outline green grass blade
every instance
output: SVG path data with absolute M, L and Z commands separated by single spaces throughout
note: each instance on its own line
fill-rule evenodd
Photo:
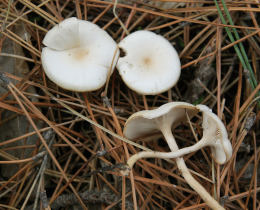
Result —
M 254 86 L 253 87 L 254 89 L 257 85 L 257 82 L 252 68 L 251 66 L 248 58 L 244 47 L 241 41 L 239 44 L 238 44 L 243 57 L 248 70 L 249 70 L 250 74 L 250 77 Z M 230 24 L 230 25 L 234 26 L 234 24 L 231 16 L 226 5 L 224 0 L 221 0 L 222 2 L 223 7 L 226 15 Z M 236 29 L 237 28 L 232 28 L 232 30 L 235 36 L 236 40 L 239 40 L 240 38 L 240 37 Z
M 248 69 L 250 72 L 250 80 L 249 80 L 251 85 L 253 89 L 255 88 L 257 84 L 253 71 L 251 73 L 250 68 L 252 71 L 252 69 L 247 57 L 247 65 L 243 55 L 242 54 L 237 44 L 236 45 L 235 43 L 234 48 L 239 59 L 244 69 Z M 227 25 L 227 23 L 224 17 L 217 1 L 215 0 L 214 1 L 216 6 L 221 20 L 223 24 Z M 226 31 L 231 42 L 235 42 L 235 40 L 231 32 L 230 28 L 226 27 L 224 27 Z M 246 56 L 245 52 L 244 50 L 244 55 Z M 241 43 L 240 43 L 241 45 L 243 44 Z M 249 66 L 251 67 L 248 67 Z

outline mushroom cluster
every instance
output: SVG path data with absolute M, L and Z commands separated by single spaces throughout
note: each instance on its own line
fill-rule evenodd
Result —
M 132 33 L 126 37 L 117 45 L 108 33 L 95 24 L 88 21 L 82 20 L 73 17 L 64 20 L 50 30 L 46 35 L 43 41 L 44 47 L 42 51 L 42 64 L 45 72 L 49 79 L 64 89 L 75 91 L 91 91 L 96 90 L 102 87 L 113 72 L 114 67 L 116 66 L 123 80 L 128 87 L 140 94 L 147 95 L 153 95 L 161 93 L 173 87 L 177 82 L 180 76 L 180 61 L 176 51 L 168 40 L 161 36 L 149 31 L 142 30 Z M 125 52 L 125 56 L 119 58 L 119 52 L 118 47 Z
M 125 125 L 124 134 L 128 139 L 134 139 L 145 135 L 146 134 L 151 133 L 157 130 L 161 131 L 170 148 L 171 152 L 166 153 L 153 151 L 144 151 L 130 157 L 127 163 L 127 168 L 121 171 L 122 175 L 127 175 L 132 168 L 135 162 L 141 158 L 150 158 L 154 157 L 161 158 L 177 158 L 176 161 L 178 167 L 186 181 L 202 198 L 212 209 L 223 209 L 216 200 L 212 198 L 208 192 L 192 177 L 186 165 L 182 156 L 198 150 L 206 146 L 210 147 L 212 152 L 212 156 L 217 163 L 223 164 L 231 158 L 232 152 L 232 147 L 227 134 L 225 127 L 219 118 L 205 105 L 199 105 L 195 106 L 191 104 L 183 102 L 172 102 L 163 105 L 155 110 L 150 110 L 140 111 L 130 116 Z M 191 117 L 195 116 L 198 112 L 202 112 L 203 118 L 202 126 L 203 128 L 203 136 L 201 140 L 192 146 L 181 149 L 179 149 L 171 130 L 183 122 L 187 120 L 187 115 Z
M 46 35 L 43 41 L 44 47 L 42 51 L 42 63 L 44 71 L 49 78 L 58 85 L 65 89 L 75 91 L 92 91 L 101 88 L 107 81 L 116 65 L 120 75 L 127 86 L 139 94 L 148 95 L 155 95 L 166 91 L 174 86 L 177 82 L 180 76 L 181 64 L 177 53 L 169 41 L 155 33 L 143 30 L 135 32 L 127 36 L 117 45 L 115 41 L 110 37 L 108 33 L 93 23 L 72 17 L 65 20 L 52 28 Z M 206 146 L 210 147 L 212 152 L 212 156 L 217 163 L 223 164 L 231 158 L 232 152 L 232 148 L 225 127 L 221 121 L 209 108 L 204 105 L 199 105 L 195 106 L 191 104 L 183 102 L 172 102 L 164 105 L 154 110 L 141 111 L 134 114 L 127 120 L 124 130 L 124 135 L 130 139 L 134 139 L 157 130 L 161 131 L 167 142 L 170 148 L 171 152 L 144 151 L 134 155 L 128 160 L 126 170 L 121 171 L 123 175 L 127 175 L 136 161 L 142 158 L 154 157 L 161 158 L 176 158 L 177 165 L 183 176 L 187 182 L 202 198 L 212 209 L 223 209 L 216 200 L 212 198 L 208 192 L 192 177 L 186 165 L 182 156 L 200 149 Z M 192 146 L 179 149 L 171 130 L 181 123 L 187 121 L 187 116 L 192 117 L 200 112 L 203 114 L 203 136 L 201 140 Z M 119 47 L 126 54 L 119 58 Z

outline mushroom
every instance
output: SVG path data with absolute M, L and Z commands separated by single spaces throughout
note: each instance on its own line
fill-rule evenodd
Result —
M 46 35 L 42 43 L 46 46 L 42 51 L 42 56 L 41 54 L 43 68 L 47 76 L 55 83 L 65 89 L 75 91 L 92 91 L 100 88 L 105 84 L 107 77 L 114 71 L 112 71 L 116 64 L 119 53 L 117 50 L 117 45 L 107 32 L 96 25 L 90 22 L 73 17 L 64 20 L 50 30 Z M 108 70 L 112 67 L 111 71 Z
M 173 87 L 177 82 L 180 76 L 180 71 L 181 67 L 179 58 L 177 52 L 168 40 L 161 36 L 149 31 L 141 30 L 131 34 L 126 37 L 118 44 L 120 49 L 124 51 L 125 55 L 124 57 L 120 57 L 117 64 L 117 68 L 123 80 L 128 87 L 133 90 L 140 94 L 147 95 L 155 95 L 163 92 Z
M 128 169 L 120 171 L 123 175 L 127 175 L 131 169 L 135 161 L 143 157 L 157 157 L 168 158 L 175 157 L 177 165 L 182 174 L 182 175 L 187 182 L 201 197 L 212 209 L 224 209 L 216 200 L 212 198 L 208 192 L 192 177 L 185 163 L 183 158 L 179 157 L 190 152 L 190 150 L 185 148 L 180 151 L 172 133 L 172 127 L 176 127 L 181 122 L 186 121 L 186 113 L 191 117 L 195 116 L 199 111 L 203 111 L 203 127 L 204 131 L 202 141 L 190 147 L 194 151 L 202 147 L 202 145 L 209 145 L 214 148 L 213 156 L 221 163 L 226 161 L 231 157 L 232 148 L 226 134 L 225 128 L 221 121 L 215 119 L 216 116 L 204 105 L 193 106 L 193 105 L 183 102 L 170 102 L 154 110 L 147 110 L 138 112 L 132 115 L 126 122 L 124 130 L 124 135 L 130 139 L 134 139 L 157 130 L 161 131 L 171 150 L 171 153 L 147 152 L 142 152 L 131 157 L 128 162 Z M 225 150 L 220 152 L 217 150 L 222 147 L 218 144 L 221 142 L 225 142 L 223 146 Z M 212 139 L 208 135 L 213 134 L 214 132 L 218 134 Z M 225 155 L 225 158 L 219 158 L 221 153 Z M 222 134 L 225 139 L 219 140 Z M 212 124 L 216 128 L 209 129 Z M 221 123 L 220 127 L 215 121 L 217 121 Z M 200 143 L 202 142 L 208 142 L 206 143 Z M 168 155 L 168 154 L 172 154 L 172 156 Z
M 166 152 L 146 151 L 140 152 L 134 155 L 128 160 L 127 164 L 130 169 L 132 168 L 136 161 L 142 158 L 154 158 L 152 157 L 161 158 L 176 158 L 196 151 L 204 147 L 208 146 L 211 148 L 213 159 L 219 164 L 223 164 L 227 162 L 231 158 L 232 154 L 232 147 L 230 142 L 228 138 L 227 132 L 224 125 L 218 117 L 218 116 L 213 113 L 211 109 L 204 105 L 197 105 L 196 108 L 203 113 L 203 120 L 202 124 L 203 130 L 203 135 L 202 139 L 195 144 L 191 146 L 180 149 L 174 152 Z
M 223 164 L 225 163 L 231 158 L 232 154 L 232 146 L 228 138 L 228 135 L 226 129 L 224 125 L 217 115 L 214 114 L 211 109 L 204 105 L 197 105 L 196 108 L 197 108 L 202 112 L 203 116 L 203 120 L 202 124 L 203 130 L 203 136 L 201 140 L 199 141 L 200 143 L 195 144 L 191 152 L 198 150 L 205 146 L 210 146 L 214 160 L 219 164 Z

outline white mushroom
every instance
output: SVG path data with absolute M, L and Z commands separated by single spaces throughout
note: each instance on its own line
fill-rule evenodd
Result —
M 228 138 L 227 132 L 224 125 L 218 117 L 218 116 L 213 113 L 211 109 L 204 105 L 197 105 L 195 108 L 203 113 L 203 120 L 202 124 L 203 130 L 203 135 L 202 139 L 195 144 L 191 146 L 180 149 L 174 152 L 164 152 L 146 151 L 140 152 L 134 155 L 129 159 L 127 163 L 130 169 L 132 168 L 136 161 L 142 158 L 154 158 L 152 157 L 161 158 L 176 158 L 196 151 L 204 147 L 209 146 L 211 149 L 214 160 L 219 164 L 223 164 L 227 162 L 231 158 L 232 154 L 232 147 L 230 142 Z M 139 124 L 137 121 L 135 125 L 137 128 Z
M 132 139 L 137 138 L 146 134 L 151 133 L 156 130 L 160 130 L 163 134 L 172 152 L 170 153 L 163 153 L 151 151 L 139 153 L 133 156 L 128 160 L 128 164 L 129 168 L 121 172 L 124 175 L 126 175 L 132 167 L 134 163 L 137 160 L 143 157 L 176 158 L 177 165 L 183 176 L 187 182 L 201 197 L 212 209 L 223 209 L 216 200 L 212 198 L 208 192 L 192 177 L 185 163 L 183 158 L 179 157 L 183 155 L 189 153 L 191 148 L 191 151 L 195 151 L 203 146 L 208 145 L 214 147 L 214 150 L 221 149 L 227 145 L 229 145 L 226 148 L 228 152 L 217 152 L 214 157 L 220 162 L 227 161 L 230 157 L 230 150 L 231 146 L 229 141 L 227 138 L 222 142 L 226 142 L 224 146 L 216 145 L 213 143 L 221 136 L 218 135 L 212 139 L 208 137 L 207 139 L 205 135 L 210 134 L 205 131 L 205 124 L 212 124 L 212 120 L 208 118 L 209 115 L 215 115 L 207 109 L 206 110 L 206 106 L 201 105 L 197 106 L 182 102 L 172 102 L 164 105 L 155 110 L 151 110 L 141 111 L 134 114 L 127 120 L 124 130 L 124 134 L 127 138 Z M 193 146 L 179 150 L 173 135 L 171 129 L 181 122 L 186 121 L 186 113 L 191 117 L 198 113 L 199 111 L 203 111 L 203 120 L 205 120 L 205 114 L 207 118 L 207 123 L 203 121 L 204 133 L 201 141 Z M 221 153 L 225 155 L 225 158 L 220 158 L 218 155 Z M 212 130 L 218 130 L 218 125 L 216 124 Z M 225 136 L 225 130 L 222 136 Z M 214 132 L 212 131 L 209 133 L 211 134 Z
M 117 64 L 117 67 L 122 78 L 126 85 L 133 90 L 140 94 L 147 95 L 153 95 L 161 93 L 169 89 L 174 86 L 177 82 L 180 76 L 180 61 L 177 52 L 168 40 L 161 36 L 149 31 L 142 30 L 133 33 L 124 38 L 119 44 L 120 49 L 124 51 L 125 55 L 124 57 L 120 57 Z
M 218 117 L 218 116 L 213 113 L 211 109 L 204 105 L 199 105 L 195 106 L 203 113 L 203 121 L 202 125 L 203 129 L 203 136 L 199 143 L 195 144 L 193 148 L 193 151 L 200 149 L 205 146 L 210 146 L 212 153 L 213 157 L 217 163 L 222 164 L 226 163 L 231 157 L 232 155 L 232 146 L 228 138 L 228 135 L 225 127 L 221 120 Z
M 42 43 L 46 46 L 42 51 L 42 64 L 45 72 L 48 78 L 63 88 L 74 91 L 91 91 L 99 89 L 104 85 L 109 74 L 110 66 L 114 67 L 116 63 L 119 53 L 117 52 L 117 45 L 114 40 L 110 37 L 108 33 L 93 23 L 72 17 L 65 20 L 52 28 L 46 35 Z M 115 52 L 116 54 L 115 58 L 113 59 Z

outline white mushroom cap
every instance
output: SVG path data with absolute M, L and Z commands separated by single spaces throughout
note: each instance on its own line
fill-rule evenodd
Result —
M 128 87 L 132 89 L 138 93 L 146 95 L 153 95 L 161 93 L 169 89 L 174 86 L 177 82 L 180 76 L 180 72 L 181 66 L 180 61 L 178 55 L 176 51 L 169 41 L 163 37 L 152 32 L 148 31 L 141 30 L 133 33 L 124 38 L 119 44 L 119 47 L 127 54 L 123 57 L 119 58 L 117 65 L 117 67 L 122 78 Z
M 204 105 L 197 105 L 196 107 L 200 109 L 200 110 L 203 114 L 203 121 L 202 125 L 203 129 L 203 139 L 208 142 L 212 152 L 213 157 L 217 163 L 222 164 L 226 162 L 231 158 L 232 154 L 232 146 L 228 138 L 228 135 L 226 129 L 224 125 L 217 115 L 214 114 L 211 109 Z
M 65 20 L 56 25 L 49 31 L 48 31 L 43 40 L 43 44 L 48 47 L 54 50 L 60 50 L 58 51 L 65 50 L 75 48 L 80 46 L 79 31 L 79 22 L 80 22 L 77 18 L 73 17 L 71 18 L 65 19 Z
M 130 116 L 126 122 L 124 129 L 124 134 L 128 139 L 134 139 L 145 135 L 146 134 L 153 132 L 157 130 L 162 130 L 162 127 L 168 127 L 171 129 L 172 126 L 179 124 L 184 121 L 186 121 L 186 116 L 185 109 L 190 117 L 194 116 L 198 111 L 193 105 L 188 103 L 182 102 L 171 102 L 166 104 L 165 104 L 156 109 L 152 110 L 146 110 L 137 112 Z
M 74 17 L 65 20 L 52 28 L 46 35 L 42 43 L 47 46 L 42 51 L 42 64 L 45 72 L 49 78 L 58 85 L 66 89 L 74 91 L 90 91 L 99 89 L 104 85 L 107 79 L 109 70 L 113 60 L 114 54 L 116 52 L 117 46 L 114 40 L 110 37 L 108 33 L 96 25 L 90 22 L 78 19 Z M 118 51 L 114 59 L 113 68 L 115 65 L 119 54 Z

